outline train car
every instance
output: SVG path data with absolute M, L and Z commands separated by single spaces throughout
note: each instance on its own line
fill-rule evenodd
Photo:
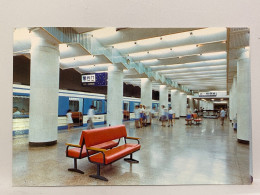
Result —
M 95 126 L 96 125 L 106 124 L 107 104 L 106 95 L 102 94 L 82 92 L 77 91 L 65 90 L 59 90 L 58 109 L 58 130 L 67 129 L 66 116 L 67 111 L 69 108 L 72 112 L 76 112 L 82 114 L 82 122 L 76 121 L 74 119 L 74 127 L 81 126 L 87 126 L 87 122 L 88 118 L 87 114 L 89 109 L 91 105 L 95 105 L 95 115 L 93 121 Z M 14 84 L 13 87 L 13 135 L 29 134 L 29 106 L 30 90 L 30 86 Z M 127 97 L 123 97 L 122 112 L 124 121 L 129 120 L 134 120 L 135 116 L 134 111 L 135 106 L 140 104 L 140 98 Z M 152 106 L 158 109 L 159 102 L 154 100 L 153 101 Z

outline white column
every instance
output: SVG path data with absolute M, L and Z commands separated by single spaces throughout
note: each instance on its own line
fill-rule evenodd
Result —
M 237 110 L 238 106 L 237 102 L 238 98 L 237 95 L 238 97 L 237 90 L 237 75 L 233 77 L 233 81 L 232 94 L 232 102 L 233 100 L 232 107 L 233 112 L 232 110 L 233 113 L 232 118 L 232 121 L 237 114 Z
M 179 118 L 180 116 L 180 108 L 179 104 L 180 106 L 180 100 L 179 102 L 180 98 L 180 92 L 177 90 L 171 90 L 171 104 L 172 108 L 175 112 L 175 118 Z
M 237 99 L 237 119 L 238 123 L 237 132 L 237 137 L 238 141 L 246 141 L 246 142 L 250 140 L 251 122 L 251 95 L 250 74 L 250 70 L 249 63 L 250 65 L 249 57 L 247 52 L 244 52 L 238 61 L 237 70 L 237 94 L 235 95 L 239 96 Z
M 233 83 L 229 91 L 229 120 L 233 120 L 232 116 L 233 118 L 233 92 L 232 87 L 233 89 Z
M 152 81 L 151 83 L 150 79 L 146 78 L 141 78 L 141 104 L 147 106 L 145 107 L 149 106 L 151 110 L 152 108 Z
M 122 110 L 123 98 L 123 70 L 115 65 L 111 65 L 113 66 L 108 67 L 108 78 L 107 97 L 107 126 L 112 125 L 110 126 L 118 125 L 122 124 L 123 116 Z
M 31 58 L 30 81 L 30 99 L 29 122 L 29 146 L 42 146 L 57 144 L 58 109 L 58 103 L 59 81 L 59 61 L 60 57 L 58 44 L 53 43 L 38 36 L 37 32 L 31 32 Z
M 194 110 L 194 108 L 193 99 L 191 95 L 190 95 L 187 97 L 189 102 L 189 106 L 192 113 Z
M 164 105 L 166 109 L 167 107 L 168 109 L 168 89 L 166 85 L 160 85 L 159 98 L 160 110 L 161 108 L 161 106 Z
M 187 112 L 187 94 L 183 93 L 180 93 L 180 116 L 186 116 Z

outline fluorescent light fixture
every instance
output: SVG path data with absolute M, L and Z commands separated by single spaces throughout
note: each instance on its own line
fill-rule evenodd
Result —
M 156 59 L 152 59 L 148 60 L 145 60 L 139 61 L 144 64 L 148 64 L 156 62 L 158 62 L 158 60 Z
M 118 33 L 116 30 L 116 28 L 112 27 L 106 27 L 108 28 L 104 28 L 93 31 L 90 33 L 94 36 L 93 37 L 100 39 L 110 37 Z
M 162 37 L 164 41 L 173 41 L 182 40 L 187 38 L 190 37 L 190 33 L 189 32 L 185 32 L 183 33 L 179 33 L 168 35 Z
M 84 56 L 80 56 L 69 58 L 60 59 L 60 63 L 66 64 L 78 62 L 83 63 L 88 61 L 92 61 L 95 60 L 96 57 L 91 55 L 86 55 Z
M 138 44 L 142 46 L 144 46 L 156 44 L 160 43 L 162 41 L 160 37 L 154 37 L 156 38 L 152 38 L 146 39 L 138 40 Z
M 129 54 L 130 57 L 140 57 L 148 55 L 149 54 L 145 51 L 146 52 L 141 52 Z
M 123 42 L 125 43 L 121 43 L 113 45 L 114 47 L 115 48 L 120 50 L 121 49 L 125 49 L 130 48 L 136 46 L 136 42 Z
M 194 30 L 193 32 L 193 36 L 203 36 L 207 35 L 206 36 L 210 35 L 214 35 L 222 33 L 226 33 L 226 28 L 220 27 L 216 27 L 214 28 L 207 28 L 198 30 Z
M 89 68 L 100 67 L 104 66 L 102 67 L 107 67 L 113 64 L 109 63 L 106 63 L 104 64 L 88 65 L 80 66 L 79 67 L 80 69 Z
M 173 51 L 177 52 L 181 52 L 184 51 L 197 49 L 196 45 L 186 45 L 184 46 L 175 47 L 174 46 Z
M 205 57 L 215 57 L 220 55 L 224 55 L 228 54 L 224 51 L 220 52 L 216 52 L 210 53 L 204 53 L 202 54 L 204 58 Z
M 153 50 L 148 53 L 155 55 L 159 55 L 163 54 L 172 53 L 172 52 L 168 47 L 167 49 L 163 49 Z

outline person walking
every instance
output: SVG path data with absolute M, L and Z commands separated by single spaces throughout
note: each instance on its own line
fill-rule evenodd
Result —
M 95 113 L 94 108 L 94 107 L 95 106 L 91 105 L 89 110 L 88 111 L 88 118 L 87 125 L 88 123 L 87 129 L 94 129 L 93 121 Z
M 222 127 L 224 125 L 224 121 L 226 114 L 223 108 L 222 107 L 220 112 L 221 122 Z
M 167 119 L 167 115 L 166 117 L 167 110 L 163 104 L 161 107 L 161 117 L 160 117 L 162 124 L 161 126 L 165 127 L 166 125 L 165 126 L 165 122 Z
M 174 112 L 172 109 L 172 107 L 169 107 L 168 116 L 168 127 L 173 126 L 173 118 L 175 113 Z
M 140 122 L 140 112 L 139 105 L 136 105 L 134 110 L 135 116 L 135 128 L 140 128 L 140 124 L 139 126 Z
M 69 129 L 73 128 L 73 124 L 72 113 L 70 109 L 68 110 L 66 115 L 67 119 L 68 130 L 71 130 Z

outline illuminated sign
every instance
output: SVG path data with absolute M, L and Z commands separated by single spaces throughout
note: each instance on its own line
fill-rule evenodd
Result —
M 199 95 L 199 97 L 216 97 L 217 96 L 217 92 L 200 92 Z
M 102 73 L 86 74 L 82 75 L 82 86 L 107 86 L 107 73 L 105 72 L 106 73 Z

